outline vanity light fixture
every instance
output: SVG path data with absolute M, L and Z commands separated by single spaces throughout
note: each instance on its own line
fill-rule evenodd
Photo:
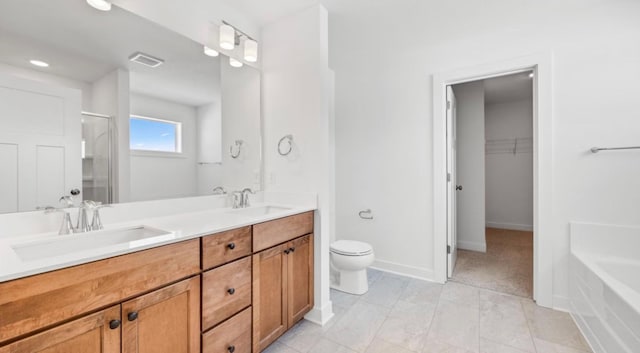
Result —
M 257 62 L 258 54 L 258 42 L 250 36 L 223 20 L 223 24 L 219 27 L 219 44 L 221 48 L 228 50 L 233 50 L 237 46 L 241 44 L 241 40 L 244 39 L 243 48 L 243 58 L 248 62 Z M 239 67 L 238 65 L 233 67 Z
M 235 46 L 236 42 L 236 32 L 234 27 L 224 22 L 219 28 L 219 37 L 220 42 L 219 44 L 221 48 L 229 50 L 233 50 Z
M 112 5 L 109 1 L 103 0 L 86 0 L 87 3 L 91 6 L 98 10 L 103 11 L 110 11 L 112 7 Z
M 49 67 L 49 64 L 46 62 L 39 60 L 30 60 L 29 62 L 33 65 L 40 67 Z
M 243 63 L 231 57 L 230 56 L 229 61 L 230 66 L 237 68 L 239 68 L 243 66 Z
M 218 51 L 213 49 L 206 46 L 204 46 L 204 54 L 208 56 L 215 57 L 219 56 L 219 52 Z
M 255 62 L 257 61 L 258 51 L 258 44 L 255 40 L 248 38 L 247 38 L 244 43 L 244 59 L 249 62 Z

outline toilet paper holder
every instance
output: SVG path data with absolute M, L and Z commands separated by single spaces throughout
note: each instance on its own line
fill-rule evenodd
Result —
M 358 213 L 360 218 L 363 219 L 367 220 L 371 220 L 373 219 L 372 210 L 370 209 L 365 209 L 367 210 L 363 210 Z

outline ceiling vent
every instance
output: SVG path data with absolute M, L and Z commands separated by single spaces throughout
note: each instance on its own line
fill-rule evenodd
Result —
M 160 59 L 144 53 L 140 52 L 136 52 L 129 57 L 129 60 L 146 66 L 154 68 L 159 66 L 164 63 L 164 60 Z

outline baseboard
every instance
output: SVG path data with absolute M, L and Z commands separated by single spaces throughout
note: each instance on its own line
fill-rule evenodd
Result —
M 332 303 L 333 302 L 329 301 L 321 308 L 315 306 L 311 311 L 304 316 L 305 319 L 321 326 L 324 326 L 334 315 L 332 308 Z
M 566 312 L 570 312 L 571 307 L 570 300 L 568 297 L 554 295 L 553 298 L 553 309 L 556 310 Z
M 376 259 L 370 268 L 382 271 L 418 279 L 435 282 L 433 270 L 414 266 L 406 265 L 388 261 L 380 260 Z
M 456 243 L 458 248 L 460 249 L 473 251 L 482 252 L 486 252 L 486 243 L 482 242 L 462 241 L 458 239 Z
M 507 223 L 495 222 L 487 221 L 486 223 L 486 227 L 491 228 L 506 229 L 510 230 L 527 231 L 533 231 L 533 225 L 529 225 L 517 224 Z

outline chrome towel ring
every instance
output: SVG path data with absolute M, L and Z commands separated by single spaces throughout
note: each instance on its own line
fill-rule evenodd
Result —
M 283 156 L 287 156 L 288 155 L 292 152 L 293 148 L 293 136 L 290 134 L 284 136 L 279 140 L 277 148 L 278 148 L 278 153 Z M 289 147 L 285 146 L 285 150 L 283 152 L 283 148 L 282 146 L 284 142 L 287 142 L 288 146 Z
M 242 146 L 244 142 L 243 140 L 236 140 L 234 144 L 233 146 L 232 144 L 230 147 L 230 156 L 235 159 L 239 157 L 241 153 Z M 234 153 L 234 146 L 235 144 L 237 151 L 238 152 Z

